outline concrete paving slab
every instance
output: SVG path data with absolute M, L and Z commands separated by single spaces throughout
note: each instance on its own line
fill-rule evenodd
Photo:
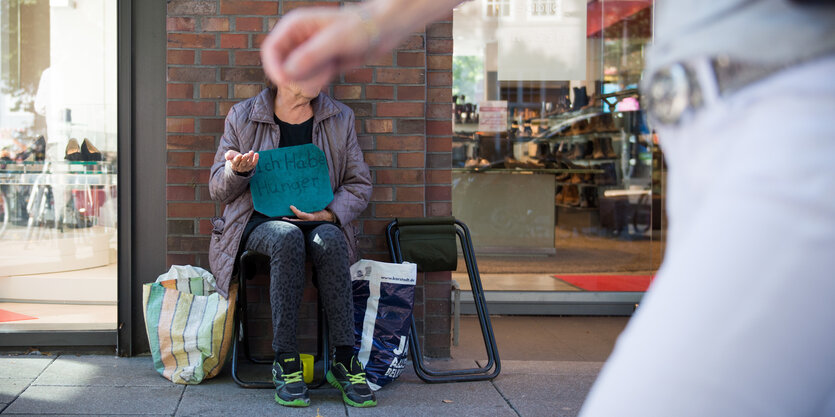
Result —
M 184 387 L 180 386 L 160 387 L 114 387 L 92 386 L 32 386 L 27 389 L 10 405 L 4 410 L 2 414 L 29 414 L 38 415 L 63 413 L 69 415 L 120 414 L 125 413 L 156 414 L 174 414 Z
M 4 379 L 0 379 L 0 403 L 6 404 L 10 403 L 32 383 L 32 379 L 28 378 L 8 378 Z M 2 406 L 0 406 L 0 410 L 2 410 Z
M 56 357 L 31 356 L 15 355 L 13 356 L 0 356 L 0 379 L 5 378 L 30 378 L 34 380 Z
M 170 414 L 92 414 L 85 416 L 92 417 L 156 417 L 170 417 Z M 19 417 L 43 417 L 43 415 L 37 414 L 9 414 L 10 416 Z M 78 414 L 52 414 L 48 417 L 78 417 Z
M 434 406 L 414 406 L 407 409 L 379 405 L 373 408 L 353 408 L 349 407 L 349 416 L 390 416 L 395 415 L 399 416 L 420 417 L 454 416 L 459 417 L 515 417 L 519 416 L 513 410 L 508 407 L 489 409 L 485 407 L 474 408 L 468 405 L 457 405 L 452 403 L 450 404 L 441 404 Z
M 424 363 L 425 367 L 431 370 L 439 370 L 462 369 L 473 368 L 481 366 L 477 364 L 475 360 L 467 359 L 424 359 Z M 405 365 L 404 371 L 396 381 L 423 383 L 423 381 L 416 375 L 413 363 L 410 358 Z
M 522 416 L 539 416 L 572 417 L 577 415 L 595 379 L 593 375 L 551 375 L 509 374 L 496 379 L 494 383 L 496 387 Z
M 350 416 L 435 415 L 511 416 L 516 415 L 499 393 L 490 382 L 476 382 L 441 384 L 428 384 L 421 382 L 412 382 L 402 381 L 398 380 L 377 392 L 378 405 L 374 408 L 362 409 L 348 407 L 348 412 Z
M 511 374 L 546 375 L 583 375 L 596 377 L 599 373 L 604 363 L 604 362 L 557 361 L 511 361 L 501 361 L 501 372 L 500 376 Z M 486 365 L 486 360 L 478 361 L 480 367 Z
M 317 411 L 322 417 L 341 416 L 346 416 L 346 411 L 339 392 L 332 388 L 311 390 L 311 406 L 304 408 L 296 408 L 284 407 L 276 403 L 273 397 L 274 391 L 270 389 L 247 389 L 241 388 L 228 376 L 213 379 L 198 385 L 191 385 L 187 387 L 175 416 L 228 416 L 233 415 L 237 417 L 273 415 L 278 414 L 290 416 L 298 416 L 311 417 L 316 415 Z
M 61 355 L 43 371 L 41 375 L 34 381 L 33 385 L 62 385 L 109 386 L 113 387 L 124 386 L 154 386 L 167 387 L 175 385 L 157 373 L 153 366 L 152 357 L 138 357 L 122 358 L 113 356 L 93 355 L 87 356 Z

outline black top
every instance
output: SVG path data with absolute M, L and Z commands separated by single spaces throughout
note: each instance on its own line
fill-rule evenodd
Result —
M 312 143 L 313 117 L 299 124 L 292 124 L 282 121 L 274 114 L 274 122 L 279 125 L 280 133 L 279 148 L 308 144 Z
M 299 124 L 292 124 L 282 121 L 274 114 L 274 121 L 279 126 L 280 134 L 279 148 L 308 144 L 312 143 L 313 117 Z M 240 245 L 239 255 L 243 251 L 246 241 L 253 230 L 259 225 L 270 220 L 280 220 L 281 217 L 272 218 L 264 214 L 254 210 L 252 215 L 245 228 Z M 288 216 L 287 217 L 292 218 L 295 216 Z M 315 222 L 319 224 L 325 222 Z M 313 222 L 304 222 L 308 224 Z

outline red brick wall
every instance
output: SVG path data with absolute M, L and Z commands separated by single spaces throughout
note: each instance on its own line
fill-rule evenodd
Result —
M 167 255 L 168 264 L 190 264 L 208 267 L 209 218 L 220 214 L 220 205 L 210 200 L 207 185 L 209 170 L 223 127 L 224 118 L 232 104 L 257 94 L 263 86 L 258 47 L 279 16 L 295 8 L 311 5 L 341 5 L 340 1 L 171 0 L 168 4 L 167 35 Z M 451 15 L 447 19 L 427 26 L 425 31 L 410 35 L 398 49 L 361 68 L 350 71 L 333 82 L 329 93 L 352 108 L 356 115 L 358 136 L 373 177 L 374 188 L 371 202 L 359 220 L 362 231 L 359 244 L 364 257 L 388 261 L 383 227 L 395 217 L 451 216 L 451 139 L 452 29 Z M 449 273 L 434 273 L 419 277 L 415 309 L 427 356 L 448 356 L 450 328 Z M 249 299 L 260 302 L 250 307 L 257 324 L 260 350 L 268 350 L 270 334 L 265 275 L 253 281 Z M 312 319 L 305 315 L 299 337 L 304 340 L 313 337 Z M 315 292 L 308 291 L 302 313 L 315 313 Z

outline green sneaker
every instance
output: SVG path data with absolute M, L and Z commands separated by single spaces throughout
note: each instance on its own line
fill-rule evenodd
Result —
M 342 392 L 343 401 L 347 404 L 354 407 L 373 407 L 377 405 L 377 401 L 373 392 L 369 387 L 366 380 L 366 376 L 361 364 L 357 359 L 356 356 L 352 356 L 349 366 L 350 370 L 345 367 L 342 363 L 336 362 L 332 365 L 326 376 L 328 382 Z
M 284 406 L 299 407 L 307 407 L 310 403 L 308 388 L 303 379 L 302 367 L 299 353 L 294 354 L 286 354 L 280 355 L 278 360 L 274 361 L 272 369 L 273 381 L 276 387 L 274 397 L 276 402 Z

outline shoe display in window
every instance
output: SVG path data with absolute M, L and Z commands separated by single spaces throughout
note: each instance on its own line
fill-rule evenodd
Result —
M 617 158 L 618 155 L 615 152 L 613 146 L 613 142 L 611 137 L 605 137 L 603 138 L 599 138 L 599 142 L 601 145 L 602 151 L 606 159 L 612 159 Z
M 102 161 L 102 155 L 100 151 L 89 141 L 89 139 L 85 138 L 81 145 L 82 160 L 87 161 Z
M 570 155 L 570 159 L 586 159 L 589 154 L 590 154 L 589 149 L 591 145 L 589 141 L 585 141 L 583 142 L 579 142 L 574 145 L 574 152 Z
M 522 163 L 511 156 L 505 156 L 504 161 L 505 168 L 508 169 L 523 168 L 523 167 Z
M 35 161 L 45 161 L 46 143 L 45 138 L 41 134 L 35 141 L 32 147 L 32 151 L 34 155 Z
M 568 186 L 561 186 L 560 185 L 559 190 L 555 196 L 555 204 L 560 205 L 564 203 L 564 198 L 565 190 Z
M 556 173 L 555 179 L 556 181 L 561 182 L 568 180 L 570 177 L 572 175 L 566 172 L 562 172 L 557 174 Z M 557 161 L 557 165 L 558 169 L 566 170 L 571 169 L 567 162 L 563 161 Z
M 580 208 L 597 208 L 597 189 L 593 187 L 584 187 L 580 189 Z
M 601 140 L 603 138 L 593 138 L 592 141 L 593 148 L 592 157 L 594 159 L 605 159 L 606 157 Z
M 68 142 L 65 151 L 65 160 L 70 161 L 83 161 L 83 155 L 81 149 L 77 140 L 71 137 Z
M 594 179 L 594 183 L 598 185 L 617 185 L 617 177 L 614 163 L 606 163 L 602 164 L 598 167 L 604 171 L 604 172 L 600 174 L 595 174 Z
M 563 203 L 570 206 L 579 206 L 580 202 L 580 197 L 579 190 L 578 186 L 575 185 L 565 186 L 565 190 Z

